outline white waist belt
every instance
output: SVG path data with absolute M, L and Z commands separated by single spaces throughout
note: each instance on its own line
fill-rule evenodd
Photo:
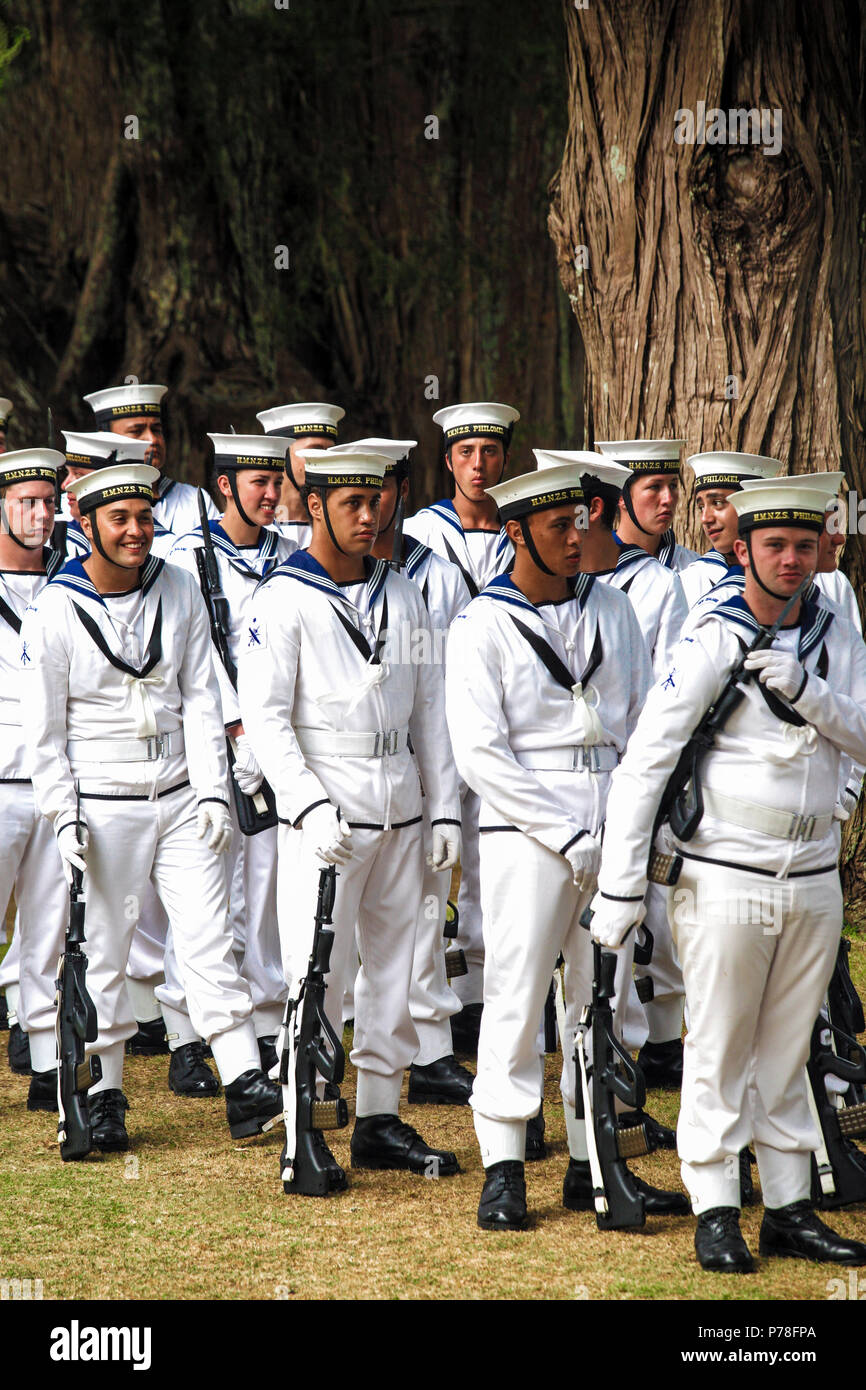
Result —
M 833 813 L 816 816 L 788 812 L 728 796 L 706 785 L 703 789 L 704 809 L 712 816 L 742 828 L 757 830 L 777 838 L 789 840 L 821 840 L 827 835 L 833 823 Z
M 327 756 L 372 758 L 401 752 L 408 747 L 408 728 L 371 732 L 343 732 L 299 727 L 295 731 L 300 749 L 305 754 Z
M 71 762 L 149 762 L 183 753 L 185 745 L 182 728 L 173 731 L 163 732 L 149 738 L 128 740 L 96 739 L 71 741 L 67 743 L 67 754 Z
M 564 771 L 585 770 L 595 773 L 612 771 L 619 763 L 619 755 L 615 747 L 603 745 L 581 745 L 571 747 L 515 752 L 514 756 L 520 765 L 529 770 L 541 770 Z

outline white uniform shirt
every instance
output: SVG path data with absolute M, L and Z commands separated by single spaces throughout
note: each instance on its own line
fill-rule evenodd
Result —
M 356 601 L 304 550 L 277 567 L 258 588 L 249 610 L 246 639 L 240 648 L 238 692 L 245 730 L 262 770 L 275 792 L 278 814 L 293 825 L 314 805 L 330 800 L 349 823 L 374 828 L 395 828 L 421 819 L 421 781 L 433 820 L 460 821 L 457 781 L 447 735 L 441 668 L 429 659 L 434 640 L 427 611 L 417 587 L 382 561 L 366 561 L 366 582 L 355 591 Z M 412 746 L 377 758 L 301 752 L 295 730 L 317 730 L 320 738 L 351 732 L 377 734 L 408 730 Z M 345 624 L 364 638 L 369 655 L 363 657 Z M 407 651 L 402 633 L 416 634 Z M 381 642 L 380 661 L 370 660 Z
M 291 544 L 281 539 L 269 528 L 261 530 L 257 546 L 238 548 L 223 530 L 219 521 L 210 521 L 210 530 L 221 588 L 229 607 L 229 624 L 228 644 L 230 657 L 237 668 L 240 643 L 243 638 L 248 607 L 257 586 L 263 577 L 294 551 Z M 191 573 L 200 588 L 200 576 L 194 552 L 203 549 L 201 527 L 175 539 L 167 558 L 170 564 L 178 564 Z M 236 693 L 218 653 L 214 649 L 213 658 L 221 694 L 224 725 L 235 724 L 241 717 Z
M 681 570 L 679 575 L 688 608 L 692 606 L 726 576 L 728 569 L 728 562 L 719 551 L 712 549 L 704 555 Z
M 866 646 L 848 621 L 814 603 L 808 603 L 800 627 L 776 639 L 775 646 L 786 648 L 796 639 L 798 656 L 810 676 L 791 717 L 801 719 L 800 727 L 779 717 L 769 706 L 774 699 L 756 679 L 748 680 L 745 696 L 701 764 L 702 784 L 725 795 L 786 813 L 813 816 L 833 815 L 843 756 L 866 763 Z M 652 824 L 664 789 L 684 744 L 709 706 L 716 700 L 730 672 L 759 629 L 740 594 L 715 606 L 678 646 L 670 673 L 653 687 L 622 762 L 613 776 L 608 803 L 608 827 L 598 887 L 609 896 L 643 898 L 647 884 L 646 871 Z M 681 848 L 699 858 L 781 877 L 834 866 L 840 849 L 839 823 L 834 820 L 824 838 L 812 840 L 781 839 L 755 829 L 745 829 L 705 813 L 693 837 Z
M 525 768 L 519 759 L 541 763 L 546 752 L 593 744 L 622 754 L 648 688 L 650 673 L 646 645 L 633 609 L 626 597 L 587 574 L 576 577 L 574 596 L 555 604 L 532 605 L 507 575 L 501 575 L 456 618 L 449 635 L 446 671 L 446 700 L 449 730 L 459 773 L 481 799 L 480 830 L 514 827 L 558 853 L 584 830 L 598 833 L 608 774 Z M 547 642 L 584 692 L 579 700 L 557 683 L 515 623 L 515 618 Z
M 22 726 L 19 693 L 22 671 L 30 664 L 30 655 L 21 638 L 21 625 L 25 611 L 62 563 L 61 557 L 46 548 L 43 552 L 44 572 L 0 571 L 0 782 L 29 779 Z
M 154 519 L 166 530 L 178 536 L 200 527 L 200 520 L 198 499 L 200 491 L 198 487 L 172 479 L 162 474 L 157 486 L 159 496 L 153 507 Z M 220 513 L 209 494 L 205 492 L 205 506 L 208 517 L 215 520 L 219 518 Z
M 91 793 L 155 796 L 189 778 L 198 799 L 227 799 L 226 751 L 206 610 L 196 583 L 179 568 L 149 556 L 143 567 L 139 598 L 120 598 L 117 622 L 112 619 L 112 599 L 100 596 L 78 560 L 70 560 L 42 591 L 26 613 L 20 634 L 29 654 L 21 673 L 22 716 L 37 806 L 50 819 L 74 820 L 76 800 L 72 763 Z M 70 741 L 139 740 L 183 727 L 185 753 L 149 762 L 78 762 L 66 747 Z M 110 662 L 86 627 L 85 619 L 96 626 L 101 640 L 114 659 L 144 672 L 142 646 L 162 654 L 141 680 Z M 139 616 L 129 609 L 141 599 Z
M 663 533 L 659 547 L 655 557 L 664 567 L 677 571 L 682 571 L 700 558 L 697 552 L 681 545 L 676 542 L 673 529 L 669 529 Z
M 671 656 L 687 612 L 687 608 L 681 585 L 681 575 L 662 565 L 638 546 L 622 546 L 616 567 L 611 571 L 598 572 L 596 577 L 602 582 L 627 594 L 634 608 L 649 651 L 654 676 L 657 680 L 669 669 Z
M 503 528 L 498 531 L 476 530 L 465 531 L 452 501 L 445 499 L 421 510 L 405 522 L 405 532 L 426 545 L 438 555 L 459 567 L 473 598 L 497 575 L 506 570 L 513 560 L 513 548 Z
M 309 548 L 312 538 L 312 526 L 310 522 L 300 521 L 283 521 L 274 523 L 268 529 L 273 530 L 288 547 L 287 553 L 292 553 L 296 550 Z

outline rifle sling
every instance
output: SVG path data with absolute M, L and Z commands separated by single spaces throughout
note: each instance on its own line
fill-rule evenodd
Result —
M 0 597 L 0 618 L 3 618 L 16 634 L 20 634 L 21 626 L 21 621 L 17 616 L 12 608 Z
M 219 641 L 220 634 L 215 602 L 212 595 L 207 573 L 205 547 L 195 549 L 193 553 L 199 574 L 200 586 L 208 610 L 213 644 L 219 656 L 232 687 L 237 690 L 237 667 L 230 657 L 228 643 L 228 635 L 224 634 L 224 642 Z

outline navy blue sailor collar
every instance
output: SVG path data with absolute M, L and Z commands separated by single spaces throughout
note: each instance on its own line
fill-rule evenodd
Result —
M 323 593 L 330 599 L 337 599 L 349 608 L 355 608 L 342 589 L 331 577 L 322 565 L 306 550 L 297 550 L 287 559 L 270 571 L 262 583 L 269 583 L 281 576 L 296 580 Z M 388 562 L 365 555 L 363 560 L 367 593 L 367 611 L 371 612 L 385 584 L 390 568 Z
M 834 615 L 828 608 L 819 607 L 813 595 L 817 587 L 813 585 L 809 592 L 810 596 L 803 599 L 799 627 L 798 656 L 801 661 L 818 645 L 833 621 Z M 711 613 L 754 640 L 764 629 L 749 608 L 742 593 L 739 593 L 717 604 Z
M 249 561 L 244 553 L 222 528 L 221 519 L 210 519 L 208 525 L 214 547 L 226 555 L 229 562 L 236 570 L 257 580 L 261 578 L 261 574 Z M 269 562 L 276 557 L 278 542 L 278 534 L 262 527 L 259 534 L 258 543 L 255 549 L 256 558 L 265 561 L 265 569 L 261 572 L 266 572 Z
M 429 509 L 448 523 L 456 532 L 465 537 L 467 533 L 464 528 L 454 505 L 453 500 L 449 499 L 443 499 L 438 502 L 432 504 Z M 504 527 L 500 527 L 497 540 L 496 551 L 497 556 L 503 553 L 510 543 Z M 478 534 L 471 530 L 468 534 Z M 492 530 L 489 534 L 495 534 Z
M 540 616 L 538 607 L 531 602 L 514 583 L 510 573 L 506 572 L 495 577 L 478 596 L 516 607 Z M 571 596 L 577 600 L 580 612 L 595 582 L 596 575 L 587 573 L 580 573 L 568 581 L 572 592 Z
M 103 596 L 98 591 L 84 569 L 81 558 L 76 557 L 67 561 L 63 567 L 49 580 L 50 584 L 60 585 L 69 589 L 73 592 L 91 599 L 107 609 Z M 140 570 L 140 591 L 144 597 L 148 594 L 165 565 L 165 561 L 150 554 L 146 559 Z

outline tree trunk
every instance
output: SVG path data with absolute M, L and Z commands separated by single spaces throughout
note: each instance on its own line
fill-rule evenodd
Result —
M 844 468 L 852 494 L 866 496 L 866 104 L 866 5 L 863 0 L 701 0 L 590 0 L 586 8 L 565 4 L 569 79 L 569 127 L 561 168 L 551 187 L 550 227 L 560 273 L 586 344 L 586 438 L 684 437 L 688 453 L 726 448 L 780 457 L 792 472 Z M 849 920 L 864 920 L 859 891 L 866 851 L 866 831 L 860 811 L 847 834 L 843 872 Z M 866 571 L 862 538 L 852 535 L 843 562 L 861 597 Z M 739 108 L 768 113 L 757 143 L 741 143 L 748 127 L 728 115 Z M 685 536 L 694 542 L 698 527 L 688 520 L 689 488 L 678 521 Z M 692 113 L 694 144 L 677 141 L 689 135 L 687 113 Z M 779 117 L 782 147 L 772 154 Z M 724 113 L 724 129 L 710 108 Z

